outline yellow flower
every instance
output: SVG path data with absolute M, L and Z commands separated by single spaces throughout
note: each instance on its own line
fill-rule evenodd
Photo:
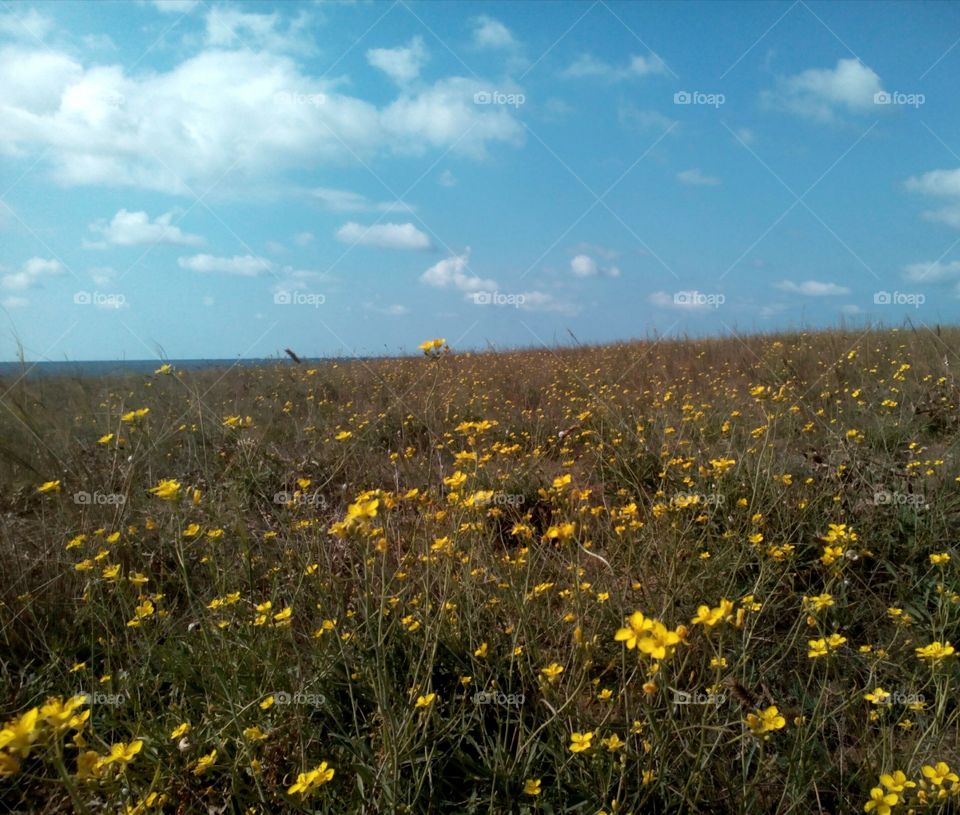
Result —
M 125 765 L 132 761 L 141 750 L 143 745 L 142 740 L 137 739 L 128 744 L 121 742 L 112 745 L 108 754 L 99 760 L 98 764 L 98 768 L 117 763 Z
M 928 645 L 915 648 L 915 652 L 920 659 L 929 660 L 934 664 L 945 658 L 953 655 L 955 651 L 954 647 L 948 642 L 942 643 L 939 641 L 935 641 Z
M 731 617 L 733 612 L 733 603 L 726 599 L 722 598 L 718 607 L 712 609 L 706 605 L 699 605 L 697 615 L 690 621 L 694 624 L 701 624 L 707 627 L 713 627 L 719 623 Z
M 527 779 L 524 784 L 523 793 L 530 796 L 536 796 L 541 794 L 541 779 Z
M 431 692 L 425 695 L 419 695 L 415 703 L 415 708 L 427 708 L 433 704 L 436 698 L 436 694 Z
M 149 489 L 150 492 L 161 499 L 171 501 L 177 499 L 180 495 L 181 489 L 181 485 L 179 481 L 172 479 L 161 479 L 156 486 Z
M 935 786 L 941 786 L 945 781 L 949 781 L 956 785 L 960 780 L 956 773 L 952 772 L 949 766 L 945 762 L 941 761 L 934 766 L 927 765 L 923 766 L 921 771 L 923 775 L 929 782 Z
M 876 705 L 887 704 L 891 694 L 880 687 L 876 687 L 873 691 L 864 694 L 863 698 L 868 701 Z
M 876 815 L 890 815 L 892 809 L 899 801 L 899 796 L 893 793 L 885 793 L 881 787 L 876 787 L 871 790 L 870 796 L 870 800 L 864 807 L 864 812 L 869 812 L 876 811 Z
M 614 734 L 600 742 L 605 746 L 609 752 L 614 752 L 624 746 L 625 742 L 620 739 L 618 735 Z
M 626 647 L 631 650 L 637 647 L 640 638 L 645 635 L 651 629 L 653 621 L 646 619 L 641 612 L 635 611 L 626 621 L 626 627 L 620 628 L 616 633 L 614 639 L 625 643 Z
M 192 726 L 187 721 L 179 725 L 170 732 L 170 740 L 175 740 L 180 738 L 190 732 Z
M 109 443 L 114 437 L 114 433 L 109 433 L 102 436 L 98 439 L 98 444 L 105 445 Z
M 297 781 L 286 791 L 291 795 L 299 793 L 303 799 L 313 792 L 320 786 L 332 780 L 334 776 L 335 772 L 333 768 L 329 767 L 327 762 L 323 761 L 315 768 L 305 773 L 298 774 Z
M 551 683 L 555 681 L 560 675 L 564 671 L 564 667 L 554 662 L 542 669 L 540 673 Z
M 572 522 L 568 522 L 549 527 L 544 536 L 545 538 L 562 542 L 572 538 L 576 530 L 576 524 Z
M 947 563 L 950 559 L 950 555 L 947 553 L 937 553 L 929 555 L 929 559 L 932 565 L 941 565 Z
M 37 493 L 60 492 L 61 484 L 60 480 L 51 481 L 45 482 L 37 488 Z
M 57 731 L 68 729 L 81 729 L 89 717 L 90 711 L 88 710 L 78 714 L 74 712 L 80 707 L 87 704 L 87 696 L 80 694 L 72 697 L 64 702 L 58 697 L 50 698 L 40 709 L 40 715 L 52 730 Z
M 265 740 L 269 736 L 258 726 L 251 726 L 244 729 L 243 734 L 246 739 L 253 742 Z
M 582 733 L 578 732 L 571 733 L 569 751 L 576 753 L 585 752 L 591 748 L 594 734 L 593 732 Z
M 420 344 L 418 347 L 425 355 L 430 356 L 439 355 L 444 349 L 449 350 L 449 348 L 446 344 L 446 340 L 442 338 L 435 338 L 437 339 L 428 340 Z
M 912 788 L 916 787 L 916 783 L 907 779 L 906 775 L 902 771 L 898 770 L 890 774 L 882 774 L 880 777 L 880 783 L 893 793 L 901 793 L 906 789 Z
M 808 656 L 812 659 L 828 655 L 829 651 L 826 640 L 821 638 L 808 640 L 809 649 Z
M 19 754 L 23 759 L 28 757 L 32 746 L 38 737 L 37 724 L 40 709 L 34 708 L 17 718 L 7 723 L 0 732 L 0 749 L 5 749 L 11 753 Z
M 218 751 L 215 749 L 209 753 L 199 758 L 196 762 L 192 770 L 192 773 L 197 776 L 203 775 L 216 761 Z
M 748 714 L 746 718 L 746 722 L 751 731 L 755 735 L 761 735 L 784 728 L 786 724 L 786 720 L 779 712 L 777 706 L 771 706 L 763 710 L 759 710 L 755 713 Z
M 154 604 L 148 599 L 146 599 L 137 606 L 135 610 L 135 617 L 127 623 L 128 627 L 135 627 L 139 626 L 141 621 L 148 618 L 154 614 L 155 610 Z

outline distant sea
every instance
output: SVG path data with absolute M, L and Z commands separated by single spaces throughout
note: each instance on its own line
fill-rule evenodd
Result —
M 0 362 L 0 379 L 18 378 L 23 374 L 27 378 L 58 377 L 73 377 L 92 378 L 114 376 L 151 374 L 166 362 L 181 371 L 226 368 L 233 366 L 254 367 L 280 364 L 294 366 L 293 360 L 273 358 L 247 359 L 130 360 L 94 361 L 42 361 L 33 363 L 7 362 Z M 315 364 L 331 360 L 320 360 L 302 359 L 303 364 Z

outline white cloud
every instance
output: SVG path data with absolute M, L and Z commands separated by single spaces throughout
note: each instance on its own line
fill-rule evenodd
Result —
M 911 191 L 933 196 L 954 197 L 960 198 L 960 168 L 949 170 L 933 170 L 918 176 L 912 176 L 905 181 L 906 188 Z
M 575 276 L 583 278 L 600 277 L 604 277 L 615 278 L 620 276 L 621 272 L 617 266 L 603 267 L 598 264 L 592 257 L 586 254 L 578 254 L 571 259 L 570 265 L 571 271 Z
M 375 202 L 360 194 L 351 191 L 328 188 L 315 188 L 308 191 L 308 195 L 319 202 L 328 210 L 340 212 L 413 212 L 414 208 L 410 205 L 401 201 L 389 202 Z
M 904 277 L 913 282 L 926 282 L 932 284 L 946 282 L 951 282 L 960 278 L 960 261 L 953 261 L 945 263 L 938 260 L 930 263 L 915 263 L 904 267 Z
M 753 145 L 756 141 L 756 135 L 752 129 L 744 127 L 736 129 L 734 132 L 740 141 L 747 145 Z
M 23 40 L 43 40 L 53 28 L 53 20 L 32 8 L 22 13 L 11 11 L 0 14 L 0 37 L 7 37 Z
M 489 84 L 460 77 L 452 77 L 438 82 L 414 95 L 403 94 L 380 113 L 380 122 L 386 133 L 396 139 L 395 151 L 422 155 L 428 147 L 439 148 L 447 147 L 465 154 L 480 157 L 485 154 L 487 143 L 497 141 L 517 145 L 523 142 L 525 132 L 506 105 L 479 105 L 474 102 L 475 93 L 489 92 Z M 513 92 L 512 88 L 504 88 L 504 92 Z
M 171 223 L 175 213 L 170 211 L 152 221 L 145 211 L 130 212 L 122 208 L 114 216 L 109 224 L 95 223 L 90 225 L 90 230 L 100 235 L 102 240 L 94 242 L 84 242 L 85 248 L 105 248 L 110 245 L 115 246 L 131 246 L 151 244 L 170 244 L 192 246 L 201 246 L 204 242 L 202 237 L 184 232 Z
M 924 211 L 921 216 L 927 220 L 944 223 L 955 228 L 960 228 L 960 168 L 950 170 L 936 170 L 908 178 L 905 184 L 907 190 L 932 197 L 947 198 L 954 199 L 952 203 L 938 209 Z
M 69 54 L 49 49 L 0 46 L 0 107 L 3 111 L 3 126 L 0 130 L 0 154 L 49 156 L 55 178 L 64 185 L 131 186 L 181 195 L 215 186 L 218 192 L 243 189 L 293 170 L 302 171 L 327 164 L 393 152 L 421 154 L 433 148 L 481 158 L 493 143 L 521 144 L 525 133 L 509 106 L 474 104 L 474 93 L 489 88 L 478 80 L 451 77 L 403 94 L 382 109 L 363 99 L 336 92 L 337 82 L 305 76 L 289 57 L 266 52 L 207 50 L 167 69 L 131 75 L 120 65 L 85 66 Z
M 518 307 L 522 310 L 564 314 L 570 316 L 578 314 L 581 310 L 580 306 L 567 302 L 558 300 L 554 295 L 539 291 L 529 291 L 521 293 L 522 299 Z
M 858 113 L 882 110 L 874 102 L 875 95 L 884 91 L 878 74 L 858 60 L 841 58 L 834 69 L 809 69 L 793 76 L 780 78 L 775 91 L 764 91 L 760 100 L 770 107 L 825 122 L 835 120 L 839 111 Z
M 453 173 L 449 169 L 445 169 L 438 178 L 438 182 L 441 186 L 449 188 L 456 186 L 457 180 Z
M 809 280 L 798 283 L 787 280 L 777 283 L 773 286 L 781 291 L 808 296 L 832 296 L 845 295 L 850 293 L 850 288 L 833 283 Z
M 33 257 L 25 262 L 19 271 L 6 274 L 0 277 L 0 287 L 14 291 L 21 291 L 39 286 L 42 278 L 47 277 L 61 276 L 66 273 L 66 269 L 60 261 L 53 259 L 46 259 L 38 257 Z
M 715 186 L 721 183 L 719 178 L 703 174 L 699 168 L 692 168 L 677 173 L 677 180 L 683 184 L 693 186 Z
M 476 47 L 494 49 L 513 48 L 517 43 L 510 30 L 500 21 L 486 15 L 481 15 L 471 19 L 471 23 L 473 27 L 473 42 Z
M 257 276 L 271 271 L 273 267 L 269 260 L 249 255 L 229 257 L 220 257 L 207 254 L 199 254 L 192 256 L 178 258 L 178 265 L 182 268 L 201 273 L 219 273 L 250 277 Z
M 639 55 L 632 55 L 627 66 L 622 68 L 618 68 L 595 57 L 588 53 L 583 53 L 574 62 L 561 72 L 561 76 L 572 78 L 580 78 L 601 77 L 616 80 L 621 80 L 666 73 L 666 67 L 661 58 L 652 53 L 646 57 Z
M 8 296 L 0 303 L 5 308 L 9 309 L 22 308 L 29 305 L 29 300 L 19 296 Z
M 344 243 L 357 244 L 388 249 L 424 250 L 431 248 L 431 242 L 428 236 L 411 223 L 397 224 L 393 223 L 377 224 L 365 226 L 355 222 L 348 222 L 339 229 L 336 234 L 337 239 Z
M 315 237 L 312 232 L 306 231 L 298 233 L 294 236 L 294 243 L 298 246 L 306 246 L 314 241 Z
M 454 255 L 439 262 L 425 271 L 420 277 L 420 281 L 428 285 L 440 288 L 446 288 L 453 287 L 465 292 L 472 292 L 486 290 L 498 290 L 498 285 L 495 280 L 481 278 L 469 273 L 469 265 L 470 249 L 468 248 L 460 255 Z
M 306 30 L 310 21 L 309 15 L 302 13 L 288 20 L 285 29 L 280 24 L 286 20 L 276 11 L 268 14 L 244 12 L 233 6 L 215 5 L 210 8 L 206 16 L 206 43 L 216 48 L 245 48 L 262 49 L 280 52 L 310 52 L 314 50 L 313 43 Z
M 429 57 L 421 36 L 415 36 L 407 46 L 390 49 L 385 48 L 371 49 L 365 53 L 369 64 L 383 72 L 395 82 L 401 85 L 411 82 L 419 76 L 421 69 Z

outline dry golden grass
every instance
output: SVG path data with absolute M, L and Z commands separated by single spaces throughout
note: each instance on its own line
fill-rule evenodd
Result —
M 15 812 L 347 812 L 808 813 L 947 811 L 959 789 L 956 639 L 960 601 L 954 536 L 960 528 L 958 330 L 940 332 L 874 331 L 638 343 L 497 354 L 429 352 L 418 358 L 159 373 L 110 379 L 28 379 L 5 383 L 0 425 L 0 723 L 0 807 Z

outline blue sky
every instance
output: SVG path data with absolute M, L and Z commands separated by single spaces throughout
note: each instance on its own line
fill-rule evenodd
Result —
M 409 353 L 421 340 L 442 335 L 456 349 L 564 344 L 571 330 L 582 343 L 664 334 L 726 334 L 813 326 L 956 322 L 960 316 L 960 116 L 953 79 L 960 69 L 960 5 L 941 3 L 429 3 L 9 2 L 0 0 L 0 359 L 14 359 L 20 342 L 28 359 L 257 358 L 292 348 L 302 355 Z

